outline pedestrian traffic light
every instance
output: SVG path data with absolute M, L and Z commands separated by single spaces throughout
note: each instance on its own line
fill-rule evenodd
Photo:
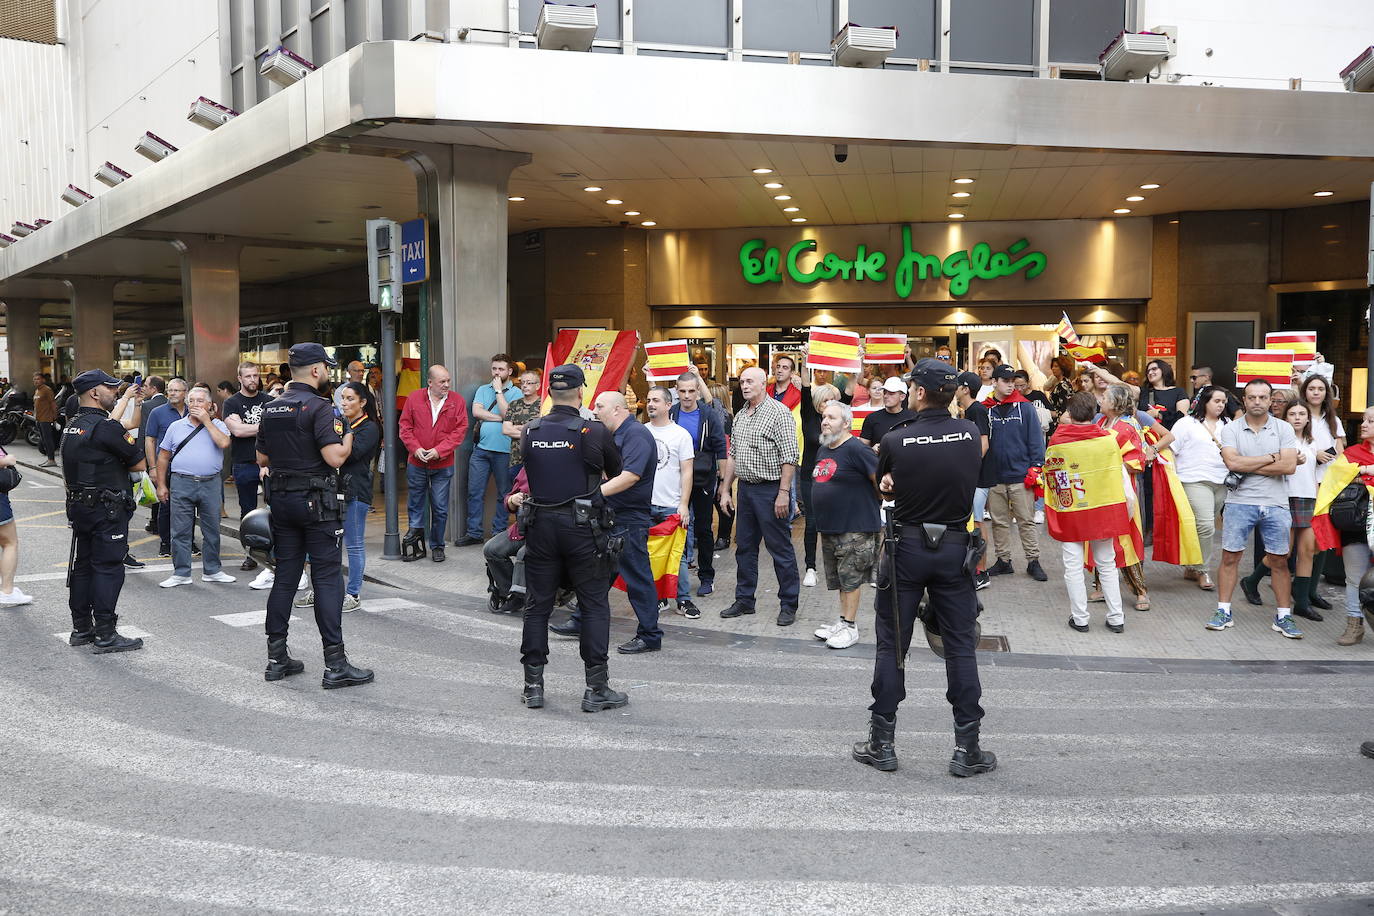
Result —
M 378 307 L 378 311 L 401 314 L 403 310 L 402 285 L 400 258 L 400 225 L 394 221 L 387 219 L 371 219 L 366 221 L 368 254 L 369 301 Z

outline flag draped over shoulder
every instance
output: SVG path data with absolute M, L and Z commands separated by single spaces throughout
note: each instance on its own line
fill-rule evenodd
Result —
M 678 515 L 674 514 L 648 530 L 648 553 L 659 599 L 675 599 L 677 595 L 678 574 L 686 540 L 686 529 Z M 618 576 L 613 586 L 623 591 L 628 591 L 624 579 Z
M 547 398 L 548 372 L 559 365 L 576 364 L 584 373 L 586 384 L 583 393 L 583 405 L 591 408 L 597 395 L 605 391 L 618 391 L 622 390 L 639 344 L 638 331 L 619 331 L 566 329 L 560 331 L 546 349 L 546 366 L 541 388 L 543 412 L 547 413 L 551 406 Z
M 800 408 L 802 396 L 801 389 L 789 383 L 781 397 L 775 394 L 775 386 L 769 385 L 768 394 L 790 411 L 793 416 L 797 434 L 798 454 L 802 454 L 804 446 L 802 428 L 802 422 Z
M 1158 453 L 1152 469 L 1154 526 L 1152 558 L 1156 561 L 1183 566 L 1196 566 L 1204 562 L 1196 526 L 1196 519 L 1177 474 L 1172 450 L 1166 448 Z
M 1124 487 L 1120 446 L 1111 432 L 1096 425 L 1063 424 L 1056 429 L 1047 448 L 1041 478 L 1045 491 L 1046 524 L 1051 537 L 1063 542 L 1096 540 L 1130 533 L 1131 523 Z
M 1358 469 L 1362 465 L 1374 465 L 1374 451 L 1361 442 L 1349 447 L 1336 459 L 1328 464 L 1318 492 L 1312 523 L 1312 527 L 1319 550 L 1336 549 L 1341 547 L 1341 533 L 1332 525 L 1329 515 L 1331 505 L 1339 493 L 1358 478 L 1370 489 L 1371 499 L 1374 499 L 1374 478 L 1367 476 L 1360 477 Z
M 1145 555 L 1140 511 L 1138 502 L 1133 496 L 1129 499 L 1131 512 L 1129 533 L 1115 536 L 1116 567 L 1120 569 L 1142 562 Z M 1141 436 L 1136 427 L 1124 419 L 1117 419 L 1110 430 L 1116 439 L 1123 464 L 1132 476 L 1144 469 L 1144 457 Z M 1085 554 L 1085 566 L 1089 568 L 1093 566 L 1091 551 L 1087 550 Z

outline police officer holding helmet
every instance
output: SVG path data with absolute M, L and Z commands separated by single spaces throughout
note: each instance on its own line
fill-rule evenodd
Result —
M 895 716 L 899 702 L 905 698 L 904 660 L 909 649 L 923 596 L 928 596 L 926 633 L 937 630 L 942 647 L 931 637 L 931 646 L 946 659 L 947 698 L 953 707 L 956 745 L 948 770 L 954 776 L 971 776 L 995 769 L 996 756 L 979 748 L 981 686 L 975 657 L 978 609 L 973 580 L 982 540 L 969 530 L 974 491 L 981 462 L 980 434 L 973 422 L 951 417 L 947 410 L 957 387 L 956 370 L 946 362 L 923 357 L 907 377 L 917 418 L 904 428 L 890 432 L 881 440 L 877 473 L 883 490 L 894 498 L 879 573 L 875 612 L 876 651 L 869 739 L 852 746 L 854 759 L 883 771 L 897 770 L 898 762 L 894 746 Z
M 144 646 L 141 638 L 127 638 L 116 631 L 116 607 L 125 577 L 124 559 L 128 546 L 128 521 L 134 509 L 129 473 L 145 469 L 145 456 L 133 433 L 109 416 L 120 381 L 101 370 L 90 370 L 79 375 L 74 382 L 79 407 L 63 431 L 61 446 L 62 471 L 66 484 L 66 514 L 72 528 L 72 557 L 68 572 L 69 604 L 74 626 L 68 642 L 73 647 L 91 644 L 93 654 L 138 650 Z M 136 404 L 143 395 L 135 390 Z
M 264 680 L 273 681 L 304 671 L 304 663 L 290 657 L 287 648 L 287 633 L 295 589 L 309 555 L 314 596 L 314 612 L 324 648 L 325 668 L 321 687 L 332 689 L 368 683 L 374 679 L 373 671 L 352 666 L 346 655 L 341 629 L 343 593 L 341 538 L 345 503 L 337 471 L 351 453 L 352 436 L 330 400 L 320 393 L 328 380 L 328 369 L 338 365 L 318 343 L 298 343 L 289 349 L 291 379 L 282 395 L 263 408 L 256 444 L 257 464 L 268 469 L 269 504 L 276 576 L 267 604 L 266 627 L 269 658 Z
M 521 650 L 524 673 L 523 704 L 530 709 L 544 706 L 544 669 L 548 656 L 548 622 L 559 586 L 567 577 L 573 584 L 581 617 L 579 637 L 587 682 L 581 709 L 592 712 L 623 707 L 629 702 L 625 694 L 611 690 L 608 684 L 609 606 L 608 591 L 618 551 L 610 533 L 614 521 L 604 499 L 618 488 L 610 481 L 622 472 L 621 458 L 609 430 L 599 422 L 583 418 L 579 411 L 585 379 L 581 368 L 565 364 L 549 372 L 550 413 L 529 423 L 522 434 L 521 450 L 530 490 L 529 497 L 511 500 L 520 507 L 517 518 L 526 539 L 526 582 L 527 594 Z

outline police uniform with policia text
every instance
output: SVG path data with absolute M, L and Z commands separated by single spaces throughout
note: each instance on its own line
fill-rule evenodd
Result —
M 531 495 L 521 503 L 517 517 L 526 541 L 526 603 L 521 650 L 524 678 L 522 701 L 528 709 L 544 706 L 544 669 L 548 656 L 548 623 L 561 582 L 570 580 L 575 590 L 581 618 L 579 641 L 587 681 L 581 709 L 591 712 L 624 707 L 629 697 L 608 687 L 609 604 L 608 594 L 618 550 L 610 533 L 615 522 L 601 491 L 602 477 L 613 478 L 622 471 L 620 454 L 608 429 L 597 421 L 584 419 L 579 412 L 585 377 L 578 366 L 562 365 L 549 372 L 549 391 L 554 404 L 548 414 L 525 425 L 520 446 Z
M 94 390 L 98 406 L 82 404 L 64 428 L 60 447 L 63 474 L 66 484 L 66 514 L 72 529 L 72 556 L 68 574 L 69 602 L 74 627 L 68 641 L 71 646 L 91 645 L 94 654 L 142 649 L 142 638 L 127 638 L 118 633 L 116 608 L 125 578 L 124 558 L 128 547 L 128 522 L 134 509 L 129 472 L 144 469 L 146 457 L 134 434 L 108 415 L 119 381 L 99 369 L 81 373 L 73 383 L 81 399 Z
M 325 668 L 321 683 L 326 690 L 372 682 L 373 671 L 352 666 L 346 655 L 341 628 L 343 593 L 341 542 L 345 501 L 337 469 L 351 450 L 352 436 L 330 401 L 317 388 L 327 377 L 327 369 L 338 365 L 317 342 L 292 345 L 288 355 L 293 377 L 282 395 L 263 408 L 256 443 L 257 463 L 269 469 L 268 488 L 276 576 L 267 604 L 266 629 L 269 659 L 264 679 L 272 681 L 304 671 L 303 663 L 290 657 L 286 644 L 293 597 L 308 555 L 314 592 L 314 613 L 324 648 Z M 344 445 L 342 453 L 331 451 L 338 462 L 326 461 L 325 448 Z M 298 380 L 302 374 L 314 381 Z
M 973 579 L 982 540 L 969 530 L 974 492 L 981 462 L 981 438 L 974 422 L 951 417 L 947 410 L 957 385 L 956 370 L 946 362 L 924 357 L 907 377 L 912 386 L 916 420 L 883 436 L 879 450 L 878 478 L 890 475 L 894 506 L 890 511 L 878 577 L 875 611 L 876 658 L 874 668 L 869 741 L 854 744 L 853 758 L 883 771 L 898 769 L 894 743 L 896 710 L 906 693 L 904 663 L 919 615 L 933 649 L 945 658 L 948 700 L 953 707 L 956 747 L 948 769 L 955 776 L 971 776 L 995 768 L 995 756 L 978 748 L 981 688 L 976 660 L 978 610 Z M 918 609 L 924 596 L 928 601 L 924 611 Z

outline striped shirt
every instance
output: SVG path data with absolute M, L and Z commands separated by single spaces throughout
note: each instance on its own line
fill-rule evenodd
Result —
M 735 415 L 730 443 L 730 453 L 735 463 L 735 473 L 742 480 L 749 483 L 780 481 L 782 464 L 799 464 L 796 421 L 793 413 L 772 397 L 766 397 L 756 406 L 746 405 Z

